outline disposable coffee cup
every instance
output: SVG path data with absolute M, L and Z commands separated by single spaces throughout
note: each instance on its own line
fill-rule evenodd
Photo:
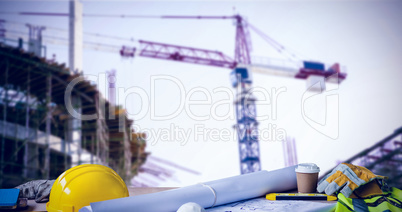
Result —
M 316 193 L 317 183 L 318 179 L 318 175 L 320 171 L 319 167 L 316 164 L 312 163 L 300 163 L 295 170 L 296 172 L 297 182 L 298 192 L 301 193 Z

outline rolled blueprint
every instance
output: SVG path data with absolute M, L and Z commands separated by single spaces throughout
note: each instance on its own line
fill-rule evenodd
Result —
M 236 176 L 213 181 L 161 192 L 142 195 L 91 203 L 91 207 L 82 208 L 79 212 L 90 211 L 96 212 L 123 211 L 159 212 L 176 211 L 182 205 L 188 202 L 194 202 L 206 208 L 243 200 L 262 196 L 268 193 L 279 192 L 295 189 L 297 186 L 295 170 L 296 166 L 292 166 L 272 171 L 262 171 Z

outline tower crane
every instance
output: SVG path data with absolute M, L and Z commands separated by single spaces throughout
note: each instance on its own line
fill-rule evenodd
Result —
M 237 122 L 235 126 L 237 130 L 239 145 L 240 167 L 241 174 L 253 172 L 261 170 L 260 155 L 256 115 L 255 98 L 249 93 L 252 86 L 252 81 L 251 72 L 275 75 L 280 75 L 299 79 L 312 80 L 321 84 L 318 90 L 325 90 L 325 81 L 339 83 L 343 81 L 347 76 L 345 72 L 341 71 L 341 66 L 337 63 L 327 68 L 323 63 L 307 61 L 299 61 L 289 64 L 284 63 L 280 64 L 275 64 L 268 61 L 252 62 L 250 57 L 251 45 L 248 28 L 248 26 L 279 51 L 287 50 L 281 45 L 250 24 L 240 15 L 232 16 L 160 16 L 160 18 L 167 19 L 233 19 L 236 27 L 235 50 L 234 59 L 219 51 L 188 47 L 142 40 L 139 40 L 139 48 L 123 46 L 120 51 L 121 57 L 133 57 L 137 55 L 144 57 L 160 59 L 226 68 L 233 70 L 230 74 L 232 85 L 237 91 L 235 105 Z
M 261 169 L 260 156 L 256 115 L 255 99 L 250 93 L 252 86 L 252 81 L 251 72 L 273 75 L 277 75 L 306 80 L 309 85 L 319 85 L 318 87 L 312 86 L 309 90 L 314 91 L 316 90 L 321 91 L 325 90 L 325 82 L 340 83 L 348 76 L 338 63 L 328 67 L 324 64 L 320 62 L 304 61 L 298 58 L 283 46 L 246 21 L 243 16 L 238 15 L 228 16 L 149 16 L 127 15 L 106 15 L 108 17 L 141 18 L 184 19 L 226 19 L 233 20 L 236 28 L 235 43 L 235 50 L 234 59 L 218 51 L 175 45 L 142 40 L 139 40 L 139 48 L 134 47 L 122 46 L 119 53 L 123 57 L 133 57 L 136 55 L 144 57 L 176 61 L 231 69 L 230 77 L 232 85 L 237 91 L 235 103 L 237 123 L 235 127 L 238 131 L 243 133 L 238 133 L 240 164 L 240 170 L 242 174 L 258 171 Z M 250 54 L 251 50 L 251 41 L 249 35 L 249 28 L 269 43 L 279 52 L 288 54 L 292 61 L 290 64 L 283 61 L 277 63 L 270 59 L 263 61 L 252 61 Z M 20 15 L 63 16 L 68 16 L 68 13 L 53 13 L 21 12 Z M 84 17 L 104 17 L 105 15 L 91 14 L 83 14 Z

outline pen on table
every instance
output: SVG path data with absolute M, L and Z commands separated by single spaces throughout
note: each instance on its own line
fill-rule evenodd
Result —
M 308 193 L 270 193 L 266 195 L 266 199 L 271 200 L 305 200 L 310 201 L 314 200 L 323 201 L 333 201 L 337 200 L 337 197 L 324 194 Z

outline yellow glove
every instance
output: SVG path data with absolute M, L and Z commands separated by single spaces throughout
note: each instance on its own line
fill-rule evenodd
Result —
M 325 191 L 326 195 L 331 195 L 337 191 L 341 192 L 344 196 L 348 197 L 352 194 L 355 189 L 376 179 L 383 179 L 386 177 L 373 174 L 371 171 L 364 167 L 354 165 L 346 163 L 340 163 L 335 169 L 319 182 L 317 189 L 320 193 Z

